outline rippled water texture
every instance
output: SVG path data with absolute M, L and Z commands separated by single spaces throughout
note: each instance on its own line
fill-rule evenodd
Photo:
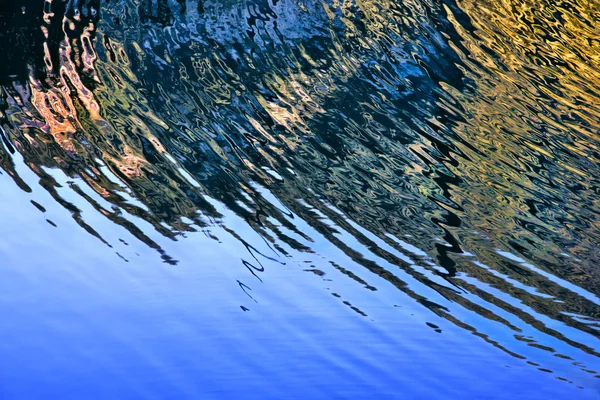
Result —
M 258 398 L 398 398 L 591 399 L 600 397 L 600 5 L 597 1 L 489 0 L 17 0 L 0 2 L 0 198 L 2 225 L 0 229 L 0 397 L 8 399 L 61 398 Z

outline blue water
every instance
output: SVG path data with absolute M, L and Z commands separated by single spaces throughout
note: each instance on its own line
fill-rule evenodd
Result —
M 0 399 L 600 399 L 600 275 L 599 94 L 598 3 L 427 1 L 277 1 L 21 0 L 0 3 L 0 316 Z

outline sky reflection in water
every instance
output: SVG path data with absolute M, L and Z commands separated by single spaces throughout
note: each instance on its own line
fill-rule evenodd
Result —
M 321 1 L 263 0 L 193 1 L 189 0 L 47 1 L 20 0 L 2 6 L 0 25 L 0 100 L 2 205 L 0 307 L 5 318 L 0 323 L 0 394 L 7 398 L 46 398 L 68 393 L 106 398 L 210 398 L 236 395 L 243 398 L 465 398 L 598 398 L 600 225 L 599 144 L 600 111 L 599 4 L 590 2 L 520 1 Z

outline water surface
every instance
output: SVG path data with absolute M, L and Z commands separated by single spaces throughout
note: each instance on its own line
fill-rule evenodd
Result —
M 600 183 L 600 4 L 592 1 L 536 1 L 240 0 L 35 0 L 20 0 L 0 5 L 0 185 L 1 191 L 0 264 L 0 396 L 7 399 L 36 398 L 416 398 L 598 398 L 600 394 Z

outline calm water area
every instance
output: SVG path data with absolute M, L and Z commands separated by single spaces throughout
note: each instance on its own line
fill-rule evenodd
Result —
M 514 399 L 600 399 L 600 1 L 589 0 L 0 0 L 0 399 Z

